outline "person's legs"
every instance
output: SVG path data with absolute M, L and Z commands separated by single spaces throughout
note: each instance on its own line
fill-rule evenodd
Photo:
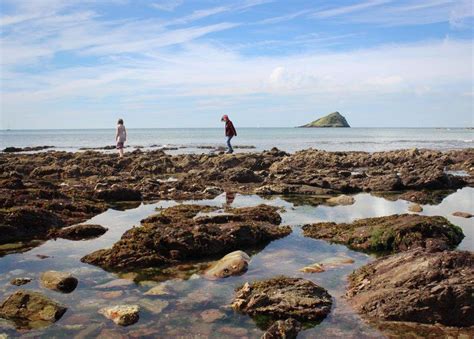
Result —
M 228 136 L 227 139 L 228 154 L 229 153 L 233 153 L 233 149 L 231 143 L 232 136 Z
M 123 148 L 124 146 L 122 142 L 117 142 L 117 149 L 119 153 L 119 157 L 123 157 Z

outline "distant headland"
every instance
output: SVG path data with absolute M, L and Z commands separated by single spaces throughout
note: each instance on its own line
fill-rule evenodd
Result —
M 336 127 L 350 127 L 350 126 L 344 116 L 343 116 L 338 112 L 336 111 L 305 125 L 298 127 L 305 128 L 315 128 Z

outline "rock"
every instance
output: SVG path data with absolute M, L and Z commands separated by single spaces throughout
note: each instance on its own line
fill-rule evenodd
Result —
M 340 195 L 340 196 L 330 198 L 326 201 L 328 204 L 339 205 L 351 205 L 355 203 L 355 199 L 351 196 L 344 195 Z
M 162 284 L 155 286 L 150 289 L 146 292 L 144 293 L 145 295 L 156 296 L 161 296 L 168 295 L 172 294 L 172 293 L 168 287 L 163 283 Z
M 142 201 L 142 196 L 141 192 L 133 189 L 122 187 L 114 187 L 116 188 L 105 189 L 96 191 L 95 195 L 97 199 L 108 201 Z
M 249 169 L 236 168 L 238 169 L 233 169 L 228 171 L 229 175 L 229 180 L 234 182 L 241 183 L 259 183 L 264 181 L 264 179 L 253 171 Z
M 455 212 L 451 215 L 458 217 L 467 218 L 472 218 L 473 215 L 470 213 L 465 212 L 461 212 L 457 211 L 459 212 Z
M 108 269 L 132 269 L 150 267 L 163 267 L 198 259 L 203 259 L 226 253 L 233 250 L 260 247 L 267 244 L 271 241 L 285 236 L 292 232 L 288 226 L 278 226 L 281 220 L 276 208 L 264 205 L 249 208 L 229 209 L 229 214 L 197 217 L 198 212 L 215 209 L 211 206 L 189 205 L 179 205 L 162 210 L 161 214 L 152 216 L 142 221 L 142 226 L 133 228 L 124 233 L 121 239 L 110 249 L 99 250 L 83 257 L 81 261 L 99 266 Z
M 212 323 L 225 317 L 225 314 L 217 309 L 209 309 L 200 313 L 200 315 L 203 321 L 207 323 Z
M 227 336 L 237 338 L 244 338 L 247 336 L 248 332 L 248 330 L 244 328 L 233 327 L 229 326 L 220 326 L 217 331 Z
M 344 116 L 343 116 L 338 112 L 334 112 L 305 125 L 299 127 L 307 128 L 324 127 L 350 127 Z
M 114 291 L 104 292 L 100 293 L 100 297 L 106 299 L 115 299 L 121 297 L 124 293 L 123 291 L 119 290 L 118 291 Z
M 203 192 L 205 194 L 215 195 L 216 196 L 222 194 L 224 192 L 221 188 L 214 186 L 209 186 L 211 187 L 206 187 Z
M 32 281 L 32 279 L 27 277 L 23 277 L 19 278 L 15 278 L 10 281 L 11 284 L 17 286 L 21 286 L 26 284 Z
M 409 211 L 411 212 L 418 213 L 423 211 L 422 205 L 421 207 L 419 204 L 411 204 L 408 208 Z
M 354 260 L 350 258 L 341 258 L 335 257 L 337 258 L 330 258 L 322 261 L 318 263 L 313 264 L 300 269 L 301 272 L 308 273 L 317 273 L 324 272 L 329 269 L 337 268 L 342 266 L 349 265 L 354 263 Z
M 261 339 L 296 339 L 298 334 L 302 328 L 301 323 L 294 319 L 290 318 L 289 319 L 276 321 L 262 336 Z
M 100 225 L 90 224 L 82 224 L 55 230 L 50 234 L 50 236 L 62 238 L 72 240 L 82 240 L 96 238 L 104 234 L 108 229 Z
M 326 222 L 303 226 L 303 232 L 304 236 L 345 244 L 354 250 L 369 251 L 392 252 L 404 251 L 416 247 L 432 249 L 432 245 L 436 242 L 436 247 L 442 249 L 449 248 L 453 248 L 459 244 L 464 237 L 461 228 L 452 224 L 446 219 L 440 216 L 425 216 L 414 214 L 404 214 L 382 217 L 370 218 L 357 220 L 349 224 L 345 223 L 338 224 L 330 222 Z
M 115 279 L 113 280 L 103 284 L 98 285 L 94 288 L 99 289 L 107 289 L 120 288 L 124 288 L 129 286 L 134 285 L 134 284 L 133 280 L 127 279 Z
M 73 277 L 70 273 L 65 272 L 51 271 L 45 271 L 40 276 L 40 282 L 42 287 L 61 292 L 65 293 L 69 293 L 75 290 L 77 286 L 78 282 L 77 278 Z
M 111 320 L 118 325 L 123 326 L 127 326 L 131 325 L 135 323 L 139 320 L 139 311 L 140 309 L 138 305 L 119 305 L 111 307 L 106 307 L 99 310 L 98 313 L 103 315 L 107 318 Z
M 381 258 L 355 271 L 349 278 L 350 283 L 347 293 L 350 302 L 358 312 L 375 321 L 404 321 L 431 324 L 438 323 L 448 326 L 468 327 L 474 325 L 474 284 L 474 253 L 465 251 L 426 252 L 421 249 L 416 249 L 406 252 Z
M 226 255 L 214 264 L 204 273 L 204 277 L 208 279 L 213 280 L 221 278 L 225 278 L 230 276 L 241 275 L 247 271 L 248 265 L 250 258 L 245 252 L 241 251 L 235 251 Z
M 141 306 L 145 308 L 149 311 L 155 314 L 160 314 L 169 304 L 169 302 L 165 300 L 159 300 L 141 299 L 139 302 Z
M 251 284 L 246 283 L 241 287 L 237 289 L 231 306 L 233 309 L 253 317 L 267 316 L 273 320 L 286 319 L 290 317 L 298 320 L 302 322 L 310 322 L 322 320 L 329 314 L 332 305 L 332 301 L 331 297 L 326 290 L 310 281 L 300 278 L 283 277 L 279 277 L 255 282 Z
M 0 306 L 0 317 L 13 321 L 17 326 L 29 328 L 33 322 L 36 327 L 47 326 L 59 320 L 67 310 L 67 308 L 39 293 L 25 290 L 18 290 L 7 298 Z

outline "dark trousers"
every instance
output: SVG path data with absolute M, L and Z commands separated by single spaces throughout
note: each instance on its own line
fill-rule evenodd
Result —
M 228 152 L 232 153 L 233 151 L 233 150 L 231 143 L 231 138 L 232 140 L 233 136 L 227 136 L 227 142 Z

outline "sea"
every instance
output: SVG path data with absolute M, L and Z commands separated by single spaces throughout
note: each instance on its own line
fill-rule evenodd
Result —
M 474 129 L 470 128 L 323 128 L 319 129 L 303 128 L 239 128 L 237 137 L 233 138 L 233 145 L 237 146 L 236 152 L 261 151 L 270 149 L 274 147 L 292 153 L 299 150 L 311 148 L 332 151 L 366 151 L 370 152 L 400 149 L 419 148 L 445 150 L 468 148 L 474 147 Z M 127 144 L 128 149 L 139 148 L 145 149 L 174 148 L 173 153 L 203 153 L 215 148 L 225 146 L 224 130 L 220 128 L 129 128 Z M 55 146 L 51 149 L 69 151 L 75 151 L 86 148 L 98 148 L 114 145 L 115 129 L 67 129 L 62 130 L 0 130 L 0 150 L 8 147 Z

